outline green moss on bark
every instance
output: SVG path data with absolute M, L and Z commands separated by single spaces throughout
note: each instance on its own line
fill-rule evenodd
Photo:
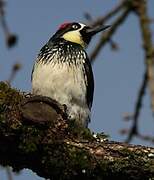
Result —
M 20 118 L 20 116 L 21 118 L 19 109 L 20 107 L 20 103 L 23 98 L 23 97 L 17 90 L 10 88 L 10 87 L 7 83 L 1 82 L 0 83 L 0 121 L 1 125 L 8 124 L 10 128 L 15 129 L 19 128 L 21 125 Z
M 89 129 L 85 129 L 75 124 L 75 122 L 64 119 L 59 114 L 55 116 L 56 110 L 52 111 L 57 120 L 53 119 L 46 123 L 40 124 L 40 121 L 30 121 L 23 118 L 21 109 L 22 109 L 21 101 L 25 98 L 19 91 L 12 89 L 5 83 L 0 83 L 0 158 L 0 165 L 11 165 L 15 171 L 21 170 L 24 168 L 29 168 L 36 172 L 40 176 L 57 180 L 61 179 L 65 180 L 82 178 L 90 180 L 91 179 L 111 179 L 115 178 L 122 179 L 128 179 L 139 180 L 144 174 L 144 180 L 154 177 L 154 159 L 148 157 L 148 147 L 145 152 L 141 150 L 140 147 L 133 147 L 129 148 L 127 144 L 117 143 L 106 141 L 106 135 L 102 134 L 96 134 L 96 137 L 92 135 Z M 33 109 L 33 104 L 29 107 Z M 55 105 L 51 108 L 55 108 Z M 50 120 L 50 117 L 47 118 Z M 38 108 L 38 101 L 37 106 Z

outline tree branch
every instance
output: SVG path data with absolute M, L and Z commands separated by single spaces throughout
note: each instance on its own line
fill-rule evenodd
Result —
M 108 42 L 109 42 L 110 39 L 117 29 L 122 23 L 128 15 L 130 11 L 130 9 L 128 5 L 126 9 L 125 7 L 125 9 L 114 22 L 112 25 L 112 27 L 105 33 L 103 33 L 101 37 L 100 38 L 100 39 L 95 48 L 92 52 L 90 56 L 91 61 L 93 62 L 96 58 L 102 47 Z
M 139 135 L 138 128 L 138 121 L 141 110 L 143 99 L 145 92 L 147 84 L 148 79 L 147 74 L 147 70 L 146 68 L 143 78 L 142 83 L 139 90 L 137 98 L 135 105 L 135 109 L 134 113 L 131 117 L 132 121 L 133 119 L 133 123 L 132 127 L 129 132 L 126 141 L 128 144 L 131 141 L 134 136 L 138 136 Z
M 4 166 L 8 165 L 13 167 L 14 171 L 18 171 L 24 168 L 28 168 L 34 171 L 39 175 L 46 178 L 55 179 L 76 179 L 81 178 L 88 179 L 110 179 L 114 178 L 123 179 L 132 179 L 136 180 L 143 179 L 145 180 L 154 177 L 154 148 L 134 145 L 130 145 L 125 143 L 111 142 L 99 134 L 94 138 L 88 129 L 84 129 L 71 121 L 68 121 L 66 113 L 66 108 L 50 98 L 37 96 L 33 96 L 29 94 L 26 95 L 10 88 L 6 83 L 0 83 L 0 160 L 0 164 Z
M 123 0 L 119 2 L 120 3 L 116 5 L 116 6 L 103 16 L 98 18 L 92 22 L 91 21 L 91 26 L 96 26 L 102 24 L 103 24 L 108 20 L 114 16 L 118 13 L 124 8 L 128 5 L 128 0 Z
M 145 64 L 147 68 L 148 79 L 148 83 L 151 96 L 151 106 L 153 113 L 154 111 L 154 48 L 152 42 L 152 35 L 150 29 L 150 20 L 148 16 L 147 9 L 147 1 L 145 0 L 140 0 L 140 2 L 136 1 L 136 5 L 135 12 L 136 12 L 139 19 L 139 21 L 141 29 L 143 43 L 143 47 L 145 52 Z
M 16 35 L 10 32 L 9 28 L 6 22 L 5 16 L 5 12 L 4 8 L 6 3 L 2 0 L 0 0 L 0 25 L 2 25 L 2 29 L 3 29 L 6 41 L 6 43 L 8 47 L 9 48 L 14 47 L 12 46 L 16 45 L 18 39 Z

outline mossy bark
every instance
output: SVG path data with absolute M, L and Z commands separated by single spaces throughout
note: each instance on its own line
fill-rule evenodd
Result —
M 137 180 L 141 179 L 148 180 L 154 178 L 154 148 L 131 145 L 123 143 L 109 141 L 103 136 L 93 137 L 91 133 L 88 129 L 84 129 L 73 122 L 68 121 L 67 116 L 65 112 L 66 108 L 59 104 L 55 101 L 44 97 L 36 97 L 31 95 L 27 96 L 14 89 L 11 88 L 6 84 L 2 82 L 0 84 L 0 164 L 4 166 L 12 166 L 14 171 L 18 171 L 24 168 L 28 168 L 32 170 L 42 177 L 53 179 L 77 179 L 81 178 L 88 179 L 110 179 L 114 178 L 123 179 L 132 179 Z

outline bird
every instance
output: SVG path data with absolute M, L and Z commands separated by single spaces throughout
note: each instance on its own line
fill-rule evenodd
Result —
M 61 104 L 66 105 L 67 109 L 68 119 L 73 120 L 79 125 L 83 127 L 87 128 L 90 121 L 91 109 L 93 100 L 94 88 L 94 80 L 93 73 L 90 61 L 87 53 L 86 52 L 86 48 L 95 34 L 108 28 L 109 26 L 102 25 L 93 27 L 82 23 L 74 22 L 66 22 L 59 26 L 56 32 L 40 50 L 33 66 L 31 77 L 32 85 L 32 93 L 36 95 L 46 96 L 53 99 L 57 101 Z

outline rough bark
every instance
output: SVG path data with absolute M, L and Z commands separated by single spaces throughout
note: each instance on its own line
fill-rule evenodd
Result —
M 88 129 L 84 129 L 78 125 L 71 121 L 68 121 L 66 112 L 66 107 L 59 104 L 55 101 L 49 98 L 27 95 L 9 87 L 9 86 L 1 81 L 0 86 L 0 164 L 4 166 L 12 166 L 14 171 L 18 171 L 24 168 L 28 168 L 32 170 L 42 177 L 53 179 L 76 179 L 81 178 L 88 179 L 110 179 L 114 178 L 121 179 L 132 179 L 137 180 L 141 179 L 148 180 L 154 178 L 154 148 L 117 142 L 108 141 L 105 135 L 97 134 L 97 137 L 91 134 L 91 133 Z

